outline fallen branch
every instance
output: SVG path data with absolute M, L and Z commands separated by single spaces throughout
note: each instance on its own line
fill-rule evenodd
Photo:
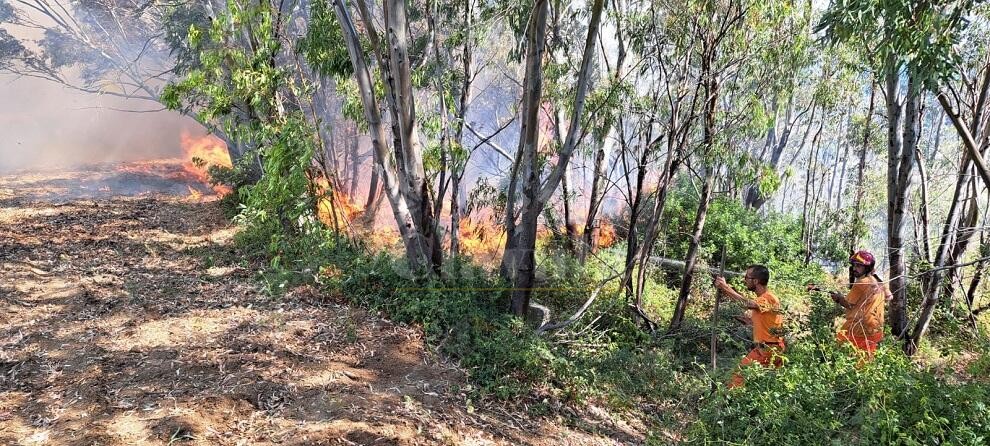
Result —
M 532 309 L 536 309 L 542 313 L 541 321 L 537 329 L 537 332 L 540 333 L 540 329 L 548 324 L 549 322 L 551 311 L 549 308 L 531 299 L 529 306 Z
M 616 274 L 603 280 L 595 290 L 594 289 L 589 297 L 578 311 L 565 321 L 552 325 L 543 324 L 536 330 L 537 334 L 542 334 L 552 330 L 557 330 L 568 326 L 579 320 L 597 298 L 606 285 L 611 281 L 619 277 L 620 274 Z M 549 314 L 549 310 L 547 310 L 547 315 Z

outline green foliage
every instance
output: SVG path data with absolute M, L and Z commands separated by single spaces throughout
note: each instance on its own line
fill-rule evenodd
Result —
M 320 74 L 342 78 L 348 77 L 353 73 L 353 69 L 342 32 L 329 0 L 318 0 L 310 3 L 310 18 L 307 29 L 307 34 L 297 42 L 297 51 L 303 55 L 311 67 Z
M 309 172 L 315 147 L 316 131 L 286 98 L 305 93 L 305 88 L 294 81 L 287 68 L 278 62 L 285 54 L 280 38 L 284 17 L 273 12 L 270 4 L 233 1 L 204 29 L 190 24 L 187 39 L 189 47 L 200 61 L 180 80 L 167 86 L 162 97 L 165 104 L 174 109 L 196 110 L 203 122 L 222 121 L 226 134 L 233 140 L 253 149 L 248 155 L 240 158 L 232 171 L 213 170 L 214 180 L 227 180 L 240 187 L 236 192 L 242 209 L 236 220 L 246 227 L 241 237 L 251 241 L 247 245 L 264 248 L 274 268 L 295 258 L 297 253 L 287 252 L 294 242 L 293 238 L 319 229 L 319 223 L 312 217 L 315 206 L 310 189 Z M 248 185 L 243 179 L 254 167 L 255 155 L 262 159 L 262 173 L 257 183 Z M 247 36 L 253 44 L 248 48 L 243 45 L 243 36 Z
M 986 401 L 990 388 L 982 384 L 953 384 L 930 370 L 919 368 L 901 353 L 899 344 L 887 337 L 873 361 L 860 361 L 858 353 L 847 345 L 838 345 L 834 339 L 833 320 L 839 311 L 829 298 L 818 295 L 809 300 L 811 306 L 803 335 L 789 343 L 784 368 L 775 370 L 749 366 L 743 371 L 747 382 L 742 389 L 730 389 L 720 386 L 713 398 L 705 399 L 699 411 L 699 422 L 688 431 L 693 442 L 713 442 L 782 444 L 983 444 L 990 435 L 990 424 L 985 420 L 989 410 Z
M 201 65 L 198 48 L 203 45 L 189 38 L 198 34 L 199 30 L 206 29 L 210 26 L 208 13 L 204 4 L 196 2 L 179 2 L 167 8 L 162 24 L 163 38 L 168 45 L 175 62 L 175 73 L 180 76 L 188 73 Z
M 791 216 L 768 212 L 764 216 L 746 208 L 736 200 L 716 197 L 711 204 L 708 211 L 702 248 L 705 258 L 710 258 L 724 246 L 727 254 L 726 265 L 727 269 L 739 271 L 754 263 L 768 265 L 774 277 L 783 277 L 793 280 L 810 279 L 815 276 L 817 268 L 808 268 L 803 265 L 803 247 L 800 237 L 801 231 L 800 222 Z M 686 255 L 698 205 L 698 195 L 686 183 L 679 183 L 669 195 L 661 226 L 666 229 L 663 244 L 663 255 L 670 258 L 682 258 Z
M 457 360 L 468 370 L 474 382 L 480 386 L 482 393 L 504 398 L 515 396 L 543 383 L 549 378 L 548 367 L 553 356 L 547 343 L 519 320 L 506 313 L 507 301 L 498 293 L 491 292 L 503 285 L 488 273 L 457 259 L 448 262 L 446 278 L 415 282 L 402 275 L 399 260 L 383 255 L 372 257 L 356 251 L 340 250 L 330 259 L 329 268 L 335 271 L 348 271 L 348 274 L 334 274 L 321 278 L 321 283 L 326 289 L 349 296 L 354 302 L 382 312 L 395 321 L 421 325 L 430 343 L 439 346 L 444 353 Z
M 935 87 L 940 83 L 951 79 L 956 73 L 955 67 L 959 64 L 959 54 L 952 49 L 959 41 L 959 36 L 968 24 L 968 15 L 974 0 L 947 0 L 934 2 L 921 0 L 834 0 L 818 24 L 817 31 L 825 31 L 826 38 L 832 43 L 843 42 L 863 49 L 865 55 L 872 56 L 874 67 L 880 67 L 892 63 L 891 69 L 898 70 L 903 67 L 930 87 Z
M 980 384 L 953 385 L 930 371 L 918 368 L 900 352 L 899 345 L 888 341 L 881 346 L 875 360 L 859 363 L 857 353 L 848 347 L 836 345 L 826 322 L 831 320 L 828 299 L 818 299 L 812 320 L 813 335 L 801 342 L 789 345 L 784 368 L 777 370 L 751 366 L 745 370 L 746 384 L 744 388 L 731 390 L 720 387 L 717 396 L 705 401 L 699 413 L 700 421 L 691 429 L 691 437 L 700 442 L 716 441 L 737 443 L 786 444 L 984 444 L 990 436 L 989 409 L 986 401 L 990 388 Z
M 246 223 L 248 227 L 279 228 L 271 234 L 277 238 L 287 235 L 285 231 L 294 231 L 299 220 L 312 215 L 315 205 L 309 193 L 310 182 L 308 174 L 312 161 L 314 146 L 312 137 L 314 131 L 300 114 L 294 113 L 278 125 L 272 126 L 264 125 L 259 127 L 254 136 L 269 143 L 264 150 L 264 173 L 259 183 L 240 189 L 245 205 L 240 221 Z

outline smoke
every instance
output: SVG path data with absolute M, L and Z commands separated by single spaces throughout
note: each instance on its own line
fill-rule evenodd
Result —
M 130 161 L 180 157 L 182 153 L 180 139 L 182 132 L 197 136 L 205 134 L 206 130 L 193 120 L 172 111 L 147 112 L 161 107 L 156 104 L 131 101 L 109 96 L 81 93 L 49 81 L 4 75 L 0 79 L 0 127 L 0 171 L 31 170 L 68 167 L 86 164 Z M 112 109 L 131 110 L 135 112 L 116 111 Z
M 86 93 L 49 80 L 0 72 L 0 172 L 72 167 L 84 164 L 111 163 L 181 157 L 180 135 L 184 133 L 196 137 L 208 132 L 193 120 L 172 111 L 160 111 L 161 105 L 151 101 L 114 96 L 133 87 L 115 81 L 129 79 L 107 70 L 111 64 L 101 54 L 115 55 L 118 64 L 132 66 L 142 79 L 166 70 L 168 51 L 161 44 L 145 45 L 147 36 L 158 27 L 123 6 L 88 2 L 67 4 L 62 0 L 56 2 L 67 7 L 53 13 L 67 18 L 70 10 L 82 25 L 71 32 L 32 6 L 32 2 L 15 5 L 5 0 L 0 0 L 0 28 L 20 46 L 9 48 L 11 60 L 0 60 L 0 68 L 6 62 L 10 67 L 45 66 L 57 71 L 57 77 L 70 84 L 103 91 L 110 94 Z M 103 41 L 113 50 L 105 53 L 95 50 Z M 82 44 L 77 40 L 79 32 L 95 47 Z M 28 74 L 46 76 L 47 71 L 40 69 Z M 19 57 L 33 61 L 33 65 L 24 63 Z

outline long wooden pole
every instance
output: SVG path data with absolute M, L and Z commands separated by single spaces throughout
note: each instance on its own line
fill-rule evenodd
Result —
M 717 366 L 717 346 L 718 324 L 718 315 L 722 291 L 717 289 L 716 288 L 714 308 L 712 315 L 710 347 L 711 353 L 711 372 L 714 376 Z M 726 250 L 724 244 L 721 248 L 719 274 L 723 277 L 725 270 Z M 712 384 L 712 390 L 716 389 L 716 382 L 713 377 Z

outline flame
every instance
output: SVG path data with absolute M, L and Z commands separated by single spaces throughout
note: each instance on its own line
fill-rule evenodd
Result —
M 192 201 L 197 202 L 202 200 L 203 193 L 188 185 L 187 184 L 188 191 L 189 189 L 189 194 L 187 198 L 188 201 Z
M 348 224 L 364 212 L 363 207 L 353 202 L 351 198 L 341 191 L 332 189 L 327 178 L 323 177 L 318 177 L 313 180 L 313 184 L 316 194 L 319 198 L 317 204 L 317 216 L 321 222 L 328 226 L 333 226 L 335 221 L 334 211 L 336 211 L 336 220 L 337 224 Z
M 184 131 L 180 136 L 180 142 L 184 154 L 182 164 L 185 171 L 192 175 L 200 182 L 211 187 L 217 195 L 222 196 L 231 192 L 231 188 L 224 185 L 210 185 L 209 166 L 232 168 L 232 163 L 225 143 L 217 137 L 208 134 L 200 137 L 193 136 Z
M 598 236 L 595 250 L 612 247 L 618 240 L 618 236 L 614 227 L 608 220 L 602 219 L 598 221 Z M 537 240 L 539 244 L 547 244 L 554 236 L 566 236 L 568 227 L 564 226 L 559 227 L 556 233 L 552 229 L 542 225 L 537 228 Z M 574 236 L 577 238 L 576 243 L 583 243 L 584 225 L 577 225 L 574 229 Z
M 599 230 L 597 246 L 600 248 L 607 248 L 613 246 L 617 241 L 617 236 L 615 228 L 608 220 L 601 220 L 599 224 Z
M 465 254 L 475 257 L 483 257 L 494 258 L 500 253 L 504 240 L 504 230 L 487 220 L 474 221 L 466 217 L 460 220 L 459 225 L 459 239 L 460 251 Z

